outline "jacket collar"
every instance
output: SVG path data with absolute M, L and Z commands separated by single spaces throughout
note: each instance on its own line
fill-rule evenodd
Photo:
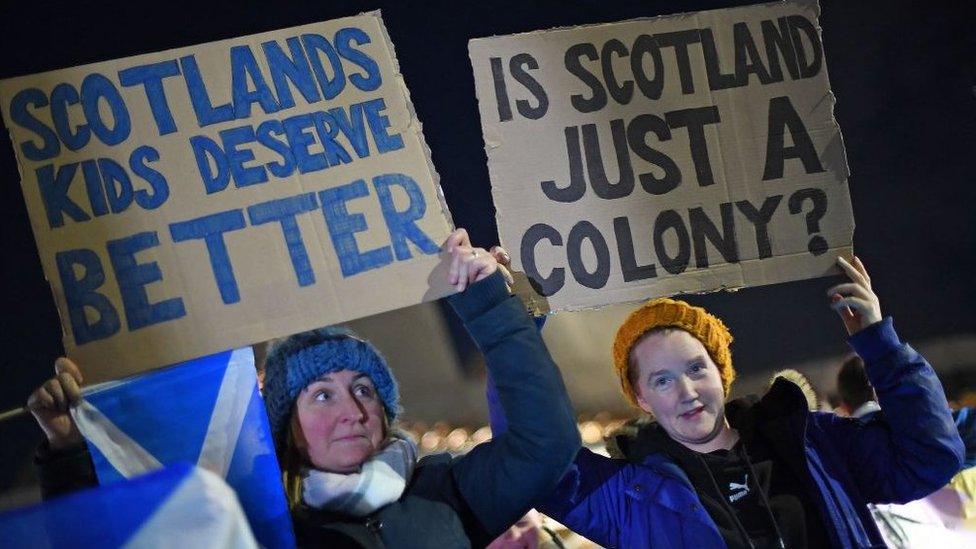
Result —
M 731 401 L 726 405 L 726 415 L 732 427 L 738 429 L 745 441 L 758 434 L 766 439 L 783 460 L 791 465 L 799 478 L 808 478 L 803 442 L 806 435 L 806 425 L 809 413 L 805 397 L 798 386 L 779 377 L 762 397 L 749 396 Z M 662 476 L 671 478 L 690 487 L 691 483 L 687 476 L 666 453 L 667 437 L 660 425 L 652 421 L 637 421 L 613 436 L 611 447 L 623 457 L 634 463 L 638 463 L 653 470 Z

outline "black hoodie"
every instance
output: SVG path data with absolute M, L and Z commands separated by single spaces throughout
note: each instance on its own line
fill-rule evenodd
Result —
M 795 426 L 805 424 L 806 402 L 798 388 L 787 380 L 777 381 L 762 400 L 752 396 L 727 403 L 725 416 L 741 436 L 735 448 L 707 453 L 696 452 L 671 439 L 657 422 L 646 422 L 616 436 L 607 446 L 630 461 L 639 462 L 651 453 L 665 453 L 687 474 L 700 500 L 730 548 L 750 548 L 781 547 L 780 540 L 789 548 L 817 548 L 827 546 L 828 542 L 819 510 L 810 496 L 811 488 L 802 447 L 803 431 Z

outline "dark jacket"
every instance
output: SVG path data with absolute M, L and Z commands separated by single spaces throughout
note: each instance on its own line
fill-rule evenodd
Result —
M 304 508 L 293 513 L 299 544 L 317 545 L 319 541 L 334 547 L 340 538 L 352 547 L 483 547 L 522 517 L 539 497 L 550 492 L 568 468 L 580 444 L 574 416 L 563 382 L 533 323 L 518 298 L 509 295 L 501 275 L 496 274 L 447 299 L 482 352 L 500 395 L 501 403 L 509 419 L 509 430 L 456 459 L 442 453 L 421 459 L 402 498 L 363 520 Z
M 292 512 L 299 545 L 338 547 L 483 547 L 525 514 L 539 497 L 552 491 L 571 463 L 580 445 L 574 415 L 562 379 L 535 327 L 518 298 L 509 295 L 500 272 L 447 299 L 483 353 L 509 419 L 509 431 L 455 459 L 445 454 L 425 457 L 418 464 L 401 499 L 364 518 L 349 517 L 302 507 Z M 48 470 L 42 477 L 72 482 L 72 478 Z M 46 487 L 48 494 L 58 490 L 51 482 Z M 85 476 L 74 467 L 74 479 Z M 84 453 L 83 457 L 90 472 L 90 458 Z M 48 460 L 40 463 L 68 463 Z
M 868 424 L 827 413 L 809 412 L 800 389 L 786 381 L 778 381 L 757 406 L 761 406 L 760 428 L 783 458 L 795 463 L 795 473 L 808 482 L 811 498 L 818 507 L 831 547 L 885 547 L 866 504 L 872 502 L 905 502 L 920 498 L 943 486 L 958 471 L 963 459 L 963 446 L 936 375 L 929 364 L 910 347 L 899 342 L 889 318 L 852 336 L 850 343 L 866 363 L 866 369 L 885 412 L 885 420 Z M 726 545 L 684 471 L 662 451 L 642 454 L 635 447 L 627 449 L 629 460 L 609 459 L 582 448 L 571 469 L 541 510 L 593 541 L 608 547 L 706 548 Z

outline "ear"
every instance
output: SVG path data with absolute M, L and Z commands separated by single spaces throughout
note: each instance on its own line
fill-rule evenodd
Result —
M 639 388 L 635 388 L 635 395 L 638 406 L 645 412 L 648 414 L 653 415 L 653 412 L 650 405 L 644 397 L 643 397 Z

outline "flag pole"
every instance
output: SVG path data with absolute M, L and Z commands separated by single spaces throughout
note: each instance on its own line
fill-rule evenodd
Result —
M 29 410 L 26 406 L 22 406 L 17 408 L 11 409 L 0 413 L 0 423 L 27 414 Z

